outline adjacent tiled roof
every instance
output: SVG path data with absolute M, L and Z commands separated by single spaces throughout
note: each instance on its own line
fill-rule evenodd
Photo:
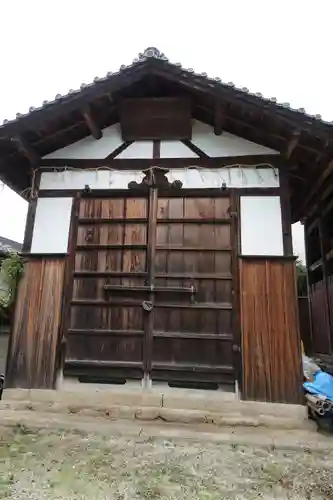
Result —
M 0 254 L 2 254 L 12 252 L 20 252 L 22 248 L 22 244 L 17 242 L 0 236 Z
M 81 84 L 80 88 L 75 90 L 70 89 L 67 94 L 63 95 L 57 94 L 54 100 L 50 101 L 44 101 L 41 107 L 30 107 L 29 112 L 24 114 L 20 113 L 16 113 L 16 118 L 12 120 L 5 119 L 0 125 L 0 129 L 10 123 L 18 121 L 27 116 L 50 107 L 60 102 L 66 101 L 86 89 L 94 87 L 98 83 L 106 81 L 112 76 L 119 75 L 125 70 L 135 67 L 143 62 L 153 59 L 166 63 L 167 66 L 177 69 L 184 75 L 198 79 L 206 83 L 206 85 L 212 88 L 221 89 L 231 88 L 244 97 L 247 96 L 265 104 L 270 104 L 281 110 L 289 111 L 291 113 L 311 123 L 321 123 L 327 125 L 333 125 L 333 122 L 323 120 L 320 114 L 312 115 L 306 113 L 304 108 L 295 109 L 287 102 L 282 103 L 277 101 L 275 97 L 268 98 L 259 93 L 251 93 L 248 88 L 237 88 L 233 82 L 223 83 L 219 77 L 210 77 L 205 73 L 197 73 L 192 69 L 184 69 L 180 63 L 173 63 L 168 60 L 164 54 L 154 47 L 149 47 L 127 66 L 123 64 L 117 72 L 109 72 L 103 77 L 95 77 L 93 81 L 89 84 Z

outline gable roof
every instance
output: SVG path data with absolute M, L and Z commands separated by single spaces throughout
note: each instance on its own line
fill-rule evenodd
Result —
M 311 115 L 306 113 L 304 108 L 295 109 L 291 107 L 290 103 L 284 102 L 278 102 L 275 97 L 264 97 L 260 92 L 252 93 L 247 87 L 240 88 L 235 86 L 234 82 L 222 82 L 221 78 L 217 77 L 211 77 L 204 73 L 196 73 L 192 68 L 186 69 L 179 63 L 171 63 L 168 58 L 155 47 L 150 47 L 146 49 L 135 58 L 130 65 L 122 65 L 118 72 L 109 72 L 103 77 L 95 77 L 93 81 L 89 84 L 82 83 L 79 89 L 74 90 L 70 89 L 66 95 L 57 94 L 53 101 L 44 101 L 41 107 L 30 107 L 28 113 L 22 113 L 18 112 L 14 120 L 4 119 L 0 127 L 0 135 L 2 135 L 1 129 L 5 128 L 8 132 L 16 130 L 22 129 L 29 124 L 29 117 L 35 116 L 41 112 L 51 112 L 56 107 L 64 106 L 70 103 L 77 105 L 89 102 L 89 98 L 94 96 L 96 92 L 103 92 L 108 85 L 113 79 L 117 89 L 117 82 L 116 77 L 125 77 L 127 72 L 146 67 L 155 63 L 155 70 L 162 68 L 169 70 L 174 76 L 183 77 L 187 79 L 193 83 L 196 82 L 201 86 L 206 87 L 212 91 L 226 91 L 232 89 L 235 96 L 239 99 L 245 99 L 250 103 L 254 105 L 264 105 L 270 107 L 283 116 L 300 120 L 305 125 L 333 125 L 333 121 L 327 121 L 323 120 L 320 114 Z M 5 127 L 10 124 L 14 126 Z M 154 67 L 151 67 L 152 72 Z
M 291 158 L 290 150 L 295 150 L 292 156 L 293 170 L 292 191 L 306 190 L 305 183 L 312 183 L 327 165 L 333 154 L 333 123 L 323 121 L 320 115 L 313 116 L 306 114 L 304 109 L 292 109 L 288 103 L 278 103 L 275 98 L 266 98 L 258 93 L 252 93 L 246 88 L 238 88 L 232 83 L 223 83 L 220 78 L 211 78 L 204 73 L 198 74 L 192 69 L 185 69 L 178 63 L 171 63 L 158 49 L 151 47 L 142 52 L 129 66 L 121 66 L 118 72 L 109 73 L 104 77 L 96 77 L 90 85 L 82 84 L 79 90 L 71 90 L 65 95 L 57 95 L 52 102 L 44 101 L 40 108 L 30 108 L 27 114 L 17 113 L 15 120 L 5 120 L 0 127 L 0 178 L 16 191 L 20 193 L 31 185 L 32 165 L 37 163 L 39 158 L 92 134 L 83 117 L 83 112 L 88 106 L 101 129 L 111 125 L 119 121 L 117 105 L 125 97 L 166 97 L 186 94 L 191 97 L 193 118 L 214 126 L 217 109 L 222 109 L 223 129 L 251 141 L 281 152 Z M 295 144 L 290 148 L 293 140 Z

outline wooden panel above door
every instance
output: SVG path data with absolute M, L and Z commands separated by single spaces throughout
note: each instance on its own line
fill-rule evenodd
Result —
M 122 137 L 124 141 L 137 140 L 172 139 L 190 139 L 192 134 L 191 108 L 190 101 L 185 98 L 180 98 L 149 98 L 127 99 L 123 100 L 120 105 L 120 121 Z

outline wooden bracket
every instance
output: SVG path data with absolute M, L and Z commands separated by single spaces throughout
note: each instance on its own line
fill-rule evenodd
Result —
M 295 130 L 292 134 L 292 136 L 289 142 L 288 142 L 285 155 L 288 160 L 290 160 L 295 150 L 299 144 L 301 136 L 301 131 L 299 130 Z
M 18 150 L 24 154 L 25 156 L 30 162 L 33 167 L 37 166 L 40 160 L 40 158 L 36 151 L 32 148 L 28 141 L 21 135 L 16 136 L 11 138 L 12 142 L 16 145 Z
M 90 106 L 86 106 L 82 111 L 82 114 L 85 121 L 93 137 L 97 140 L 101 139 L 103 134 L 102 135 L 102 131 L 93 116 L 93 114 Z

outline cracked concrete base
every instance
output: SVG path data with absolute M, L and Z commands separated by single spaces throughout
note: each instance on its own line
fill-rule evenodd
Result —
M 38 390 L 10 389 L 4 390 L 3 399 L 0 403 L 0 410 L 40 412 L 51 414 L 62 414 L 102 418 L 108 421 L 117 420 L 159 421 L 186 424 L 206 424 L 218 426 L 237 426 L 260 427 L 283 429 L 309 429 L 309 424 L 304 406 L 293 405 L 238 401 L 225 398 L 222 392 L 169 389 L 163 392 L 159 390 L 122 390 L 118 389 L 95 389 L 90 391 L 58 390 Z

